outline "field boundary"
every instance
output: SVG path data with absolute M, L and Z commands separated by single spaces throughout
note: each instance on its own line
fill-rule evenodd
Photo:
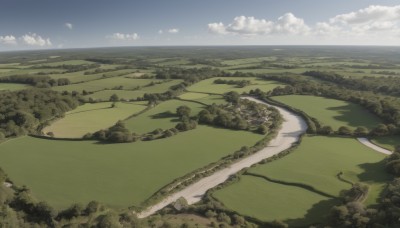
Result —
M 337 198 L 337 197 L 330 194 L 317 189 L 314 187 L 313 186 L 302 183 L 293 182 L 289 182 L 281 180 L 274 179 L 263 175 L 253 173 L 246 171 L 243 175 L 251 176 L 263 179 L 269 182 L 270 182 L 283 185 L 291 186 L 301 188 L 320 195 L 323 196 L 334 199 Z

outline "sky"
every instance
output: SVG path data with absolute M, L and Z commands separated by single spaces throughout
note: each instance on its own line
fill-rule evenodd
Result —
M 117 46 L 217 45 L 391 45 L 396 46 L 400 45 L 400 0 L 336 0 L 332 1 L 310 0 L 146 0 L 139 1 L 135 0 L 0 0 L 0 51 L 37 49 L 78 48 Z

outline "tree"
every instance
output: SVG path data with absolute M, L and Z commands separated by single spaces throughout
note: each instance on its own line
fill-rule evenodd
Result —
M 376 136 L 381 136 L 386 135 L 390 132 L 389 131 L 388 127 L 384 124 L 380 124 L 375 128 L 373 129 L 371 133 Z
M 114 102 L 119 101 L 119 99 L 118 95 L 114 93 L 114 94 L 111 95 L 109 99 L 109 101 Z
M 352 133 L 351 129 L 345 126 L 341 126 L 338 130 L 338 134 L 340 135 L 344 135 L 347 136 L 352 135 Z
M 333 130 L 331 126 L 323 126 L 319 131 L 319 133 L 325 135 L 329 135 L 333 134 L 334 131 Z
M 179 106 L 176 111 L 177 115 L 181 118 L 185 117 L 189 117 L 191 112 L 191 110 L 188 106 L 182 105 L 184 106 Z
M 354 131 L 354 133 L 355 135 L 361 137 L 359 136 L 363 137 L 367 136 L 369 133 L 368 129 L 365 127 L 357 127 Z
M 224 94 L 224 99 L 228 102 L 232 102 L 230 103 L 236 104 L 238 103 L 240 98 L 240 94 L 234 91 L 232 91 Z
M 265 126 L 265 125 L 261 125 L 257 128 L 256 132 L 260 134 L 264 134 L 263 135 L 267 133 L 268 133 L 268 127 Z

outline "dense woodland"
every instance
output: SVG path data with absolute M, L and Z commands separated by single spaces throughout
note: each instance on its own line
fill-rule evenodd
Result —
M 75 108 L 80 104 L 77 98 L 67 94 L 62 94 L 46 89 L 27 89 L 29 90 L 24 90 L 12 92 L 4 92 L 0 93 L 0 138 L 18 136 L 36 132 L 39 126 L 54 118 L 61 117 L 63 116 L 65 112 L 69 111 Z

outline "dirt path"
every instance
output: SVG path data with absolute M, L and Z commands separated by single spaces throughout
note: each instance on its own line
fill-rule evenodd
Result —
M 240 171 L 241 170 L 259 162 L 262 160 L 277 154 L 291 147 L 293 143 L 297 142 L 300 135 L 306 131 L 307 125 L 301 117 L 285 109 L 276 106 L 272 106 L 277 108 L 285 120 L 277 136 L 270 142 L 268 146 L 256 153 L 236 162 L 228 167 L 218 171 L 211 175 L 202 179 L 171 195 L 160 202 L 150 207 L 138 214 L 138 218 L 143 218 L 153 214 L 159 210 L 172 203 L 182 197 L 186 199 L 189 204 L 195 203 L 201 200 L 202 196 L 206 193 L 206 191 L 224 182 L 232 175 Z M 243 99 L 248 99 L 259 103 L 268 104 L 250 97 L 246 97 Z
M 392 151 L 385 149 L 376 145 L 369 141 L 369 139 L 365 138 L 357 138 L 357 140 L 366 146 L 378 152 L 389 155 L 392 154 Z

